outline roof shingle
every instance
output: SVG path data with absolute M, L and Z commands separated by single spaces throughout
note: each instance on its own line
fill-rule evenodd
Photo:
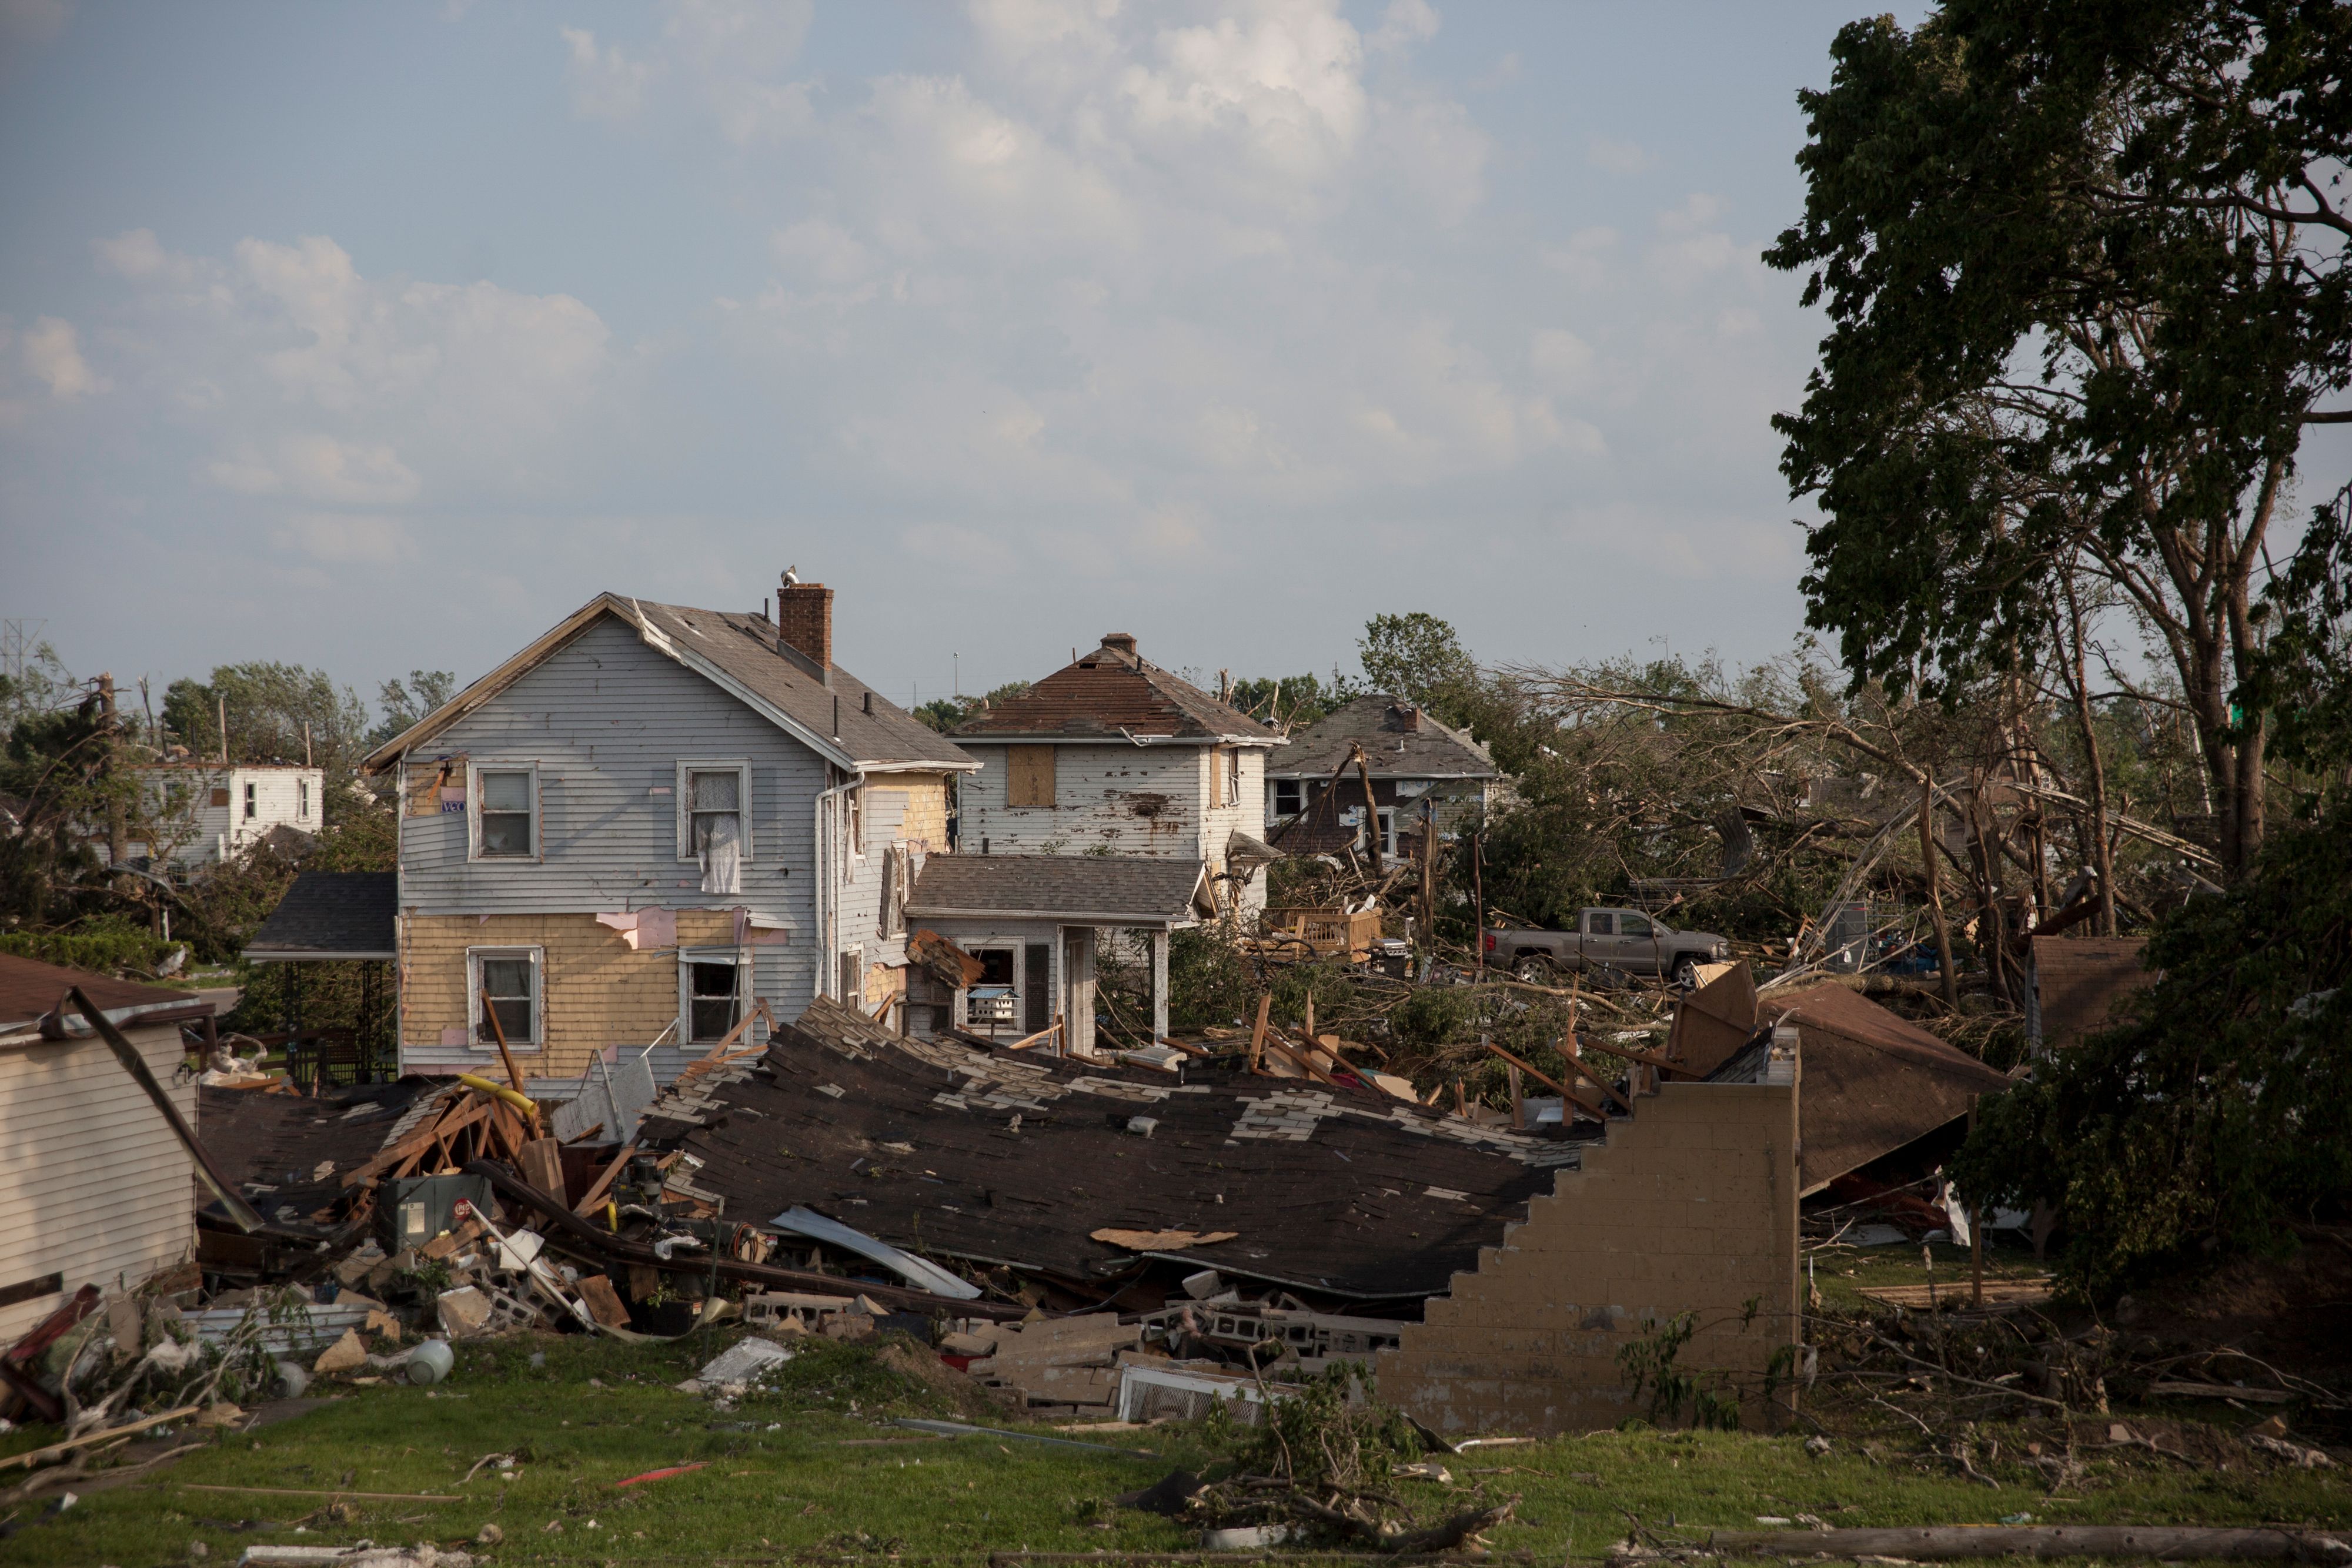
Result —
M 1256 721 L 1126 648 L 1107 643 L 1028 687 L 1024 693 L 963 721 L 951 733 L 959 738 L 1058 737 L 1109 738 L 1123 730 L 1131 735 L 1234 741 L 1272 746 L 1276 738 Z
M 1354 699 L 1291 737 L 1269 757 L 1266 768 L 1268 778 L 1322 777 L 1332 774 L 1349 755 L 1350 745 L 1361 745 L 1370 774 L 1376 778 L 1435 779 L 1492 779 L 1500 774 L 1486 748 L 1466 734 L 1445 726 L 1424 709 L 1415 709 L 1391 695 L 1374 695 Z
M 1105 923 L 1181 924 L 1196 918 L 1204 871 L 1197 860 L 1082 855 L 995 855 L 940 854 L 929 857 L 915 882 L 907 910 L 911 918 L 993 915 L 1087 917 Z

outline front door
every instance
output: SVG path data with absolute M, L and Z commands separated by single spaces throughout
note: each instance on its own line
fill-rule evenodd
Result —
M 1621 911 L 1618 915 L 1618 936 L 1615 944 L 1619 967 L 1630 974 L 1651 976 L 1660 973 L 1658 939 L 1654 923 L 1644 916 Z

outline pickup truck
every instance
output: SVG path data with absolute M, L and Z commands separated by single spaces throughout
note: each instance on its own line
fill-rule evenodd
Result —
M 1696 982 L 1696 966 L 1729 957 L 1727 939 L 1706 932 L 1677 932 L 1650 915 L 1629 909 L 1589 908 L 1580 911 L 1573 929 L 1565 931 L 1533 929 L 1487 929 L 1482 936 L 1487 964 L 1507 967 L 1524 982 L 1549 985 L 1570 974 L 1664 977 L 1685 988 Z

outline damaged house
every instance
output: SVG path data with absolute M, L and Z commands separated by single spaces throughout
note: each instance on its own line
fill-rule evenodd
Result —
M 1441 836 L 1449 835 L 1461 821 L 1481 819 L 1495 803 L 1502 776 L 1486 748 L 1465 732 L 1450 728 L 1416 704 L 1377 694 L 1355 699 L 1291 737 L 1267 758 L 1265 817 L 1271 842 L 1289 853 L 1334 853 L 1365 847 L 1366 790 L 1368 786 L 1383 857 L 1409 853 L 1423 824 L 1433 822 Z
M 978 764 L 833 662 L 833 591 L 786 575 L 771 614 L 663 605 L 603 593 L 364 760 L 364 771 L 395 780 L 400 805 L 397 904 L 383 946 L 398 954 L 400 1069 L 439 1075 L 499 1068 L 501 1046 L 530 1076 L 577 1080 L 624 1046 L 646 1052 L 659 1081 L 742 1029 L 756 1042 L 755 997 L 789 1016 L 814 996 L 849 1000 L 867 1013 L 899 1004 L 906 973 L 905 905 L 922 857 L 947 849 L 950 778 Z
M 1173 859 L 1203 865 L 1218 908 L 1253 916 L 1265 904 L 1264 866 L 1276 857 L 1264 841 L 1265 764 L 1277 738 L 1249 716 L 1141 657 L 1131 634 L 1108 633 L 1097 647 L 1001 705 L 971 715 L 951 733 L 982 768 L 960 789 L 959 848 L 982 854 L 1088 853 Z

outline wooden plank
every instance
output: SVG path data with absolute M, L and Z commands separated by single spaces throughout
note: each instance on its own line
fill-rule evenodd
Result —
M 1605 1120 L 1605 1114 L 1601 1107 L 1574 1093 L 1564 1085 L 1490 1040 L 1486 1042 L 1489 1051 L 1561 1095 L 1565 1102 L 1575 1104 L 1598 1119 Z M 1457 1103 L 1460 1098 L 1457 1085 Z
M 1259 1071 L 1269 1024 L 1271 997 L 1270 992 L 1261 996 L 1249 1044 L 1248 1069 L 1253 1074 Z
M 85 1433 L 79 1437 L 36 1449 L 0 1458 L 0 1471 L 18 1466 L 36 1466 L 81 1448 L 143 1431 L 165 1423 L 198 1414 L 202 1406 L 185 1406 L 111 1427 Z
M 624 1146 L 598 1176 L 573 1210 L 574 1214 L 585 1216 L 604 1201 L 605 1195 L 638 1146 L 633 1142 Z

